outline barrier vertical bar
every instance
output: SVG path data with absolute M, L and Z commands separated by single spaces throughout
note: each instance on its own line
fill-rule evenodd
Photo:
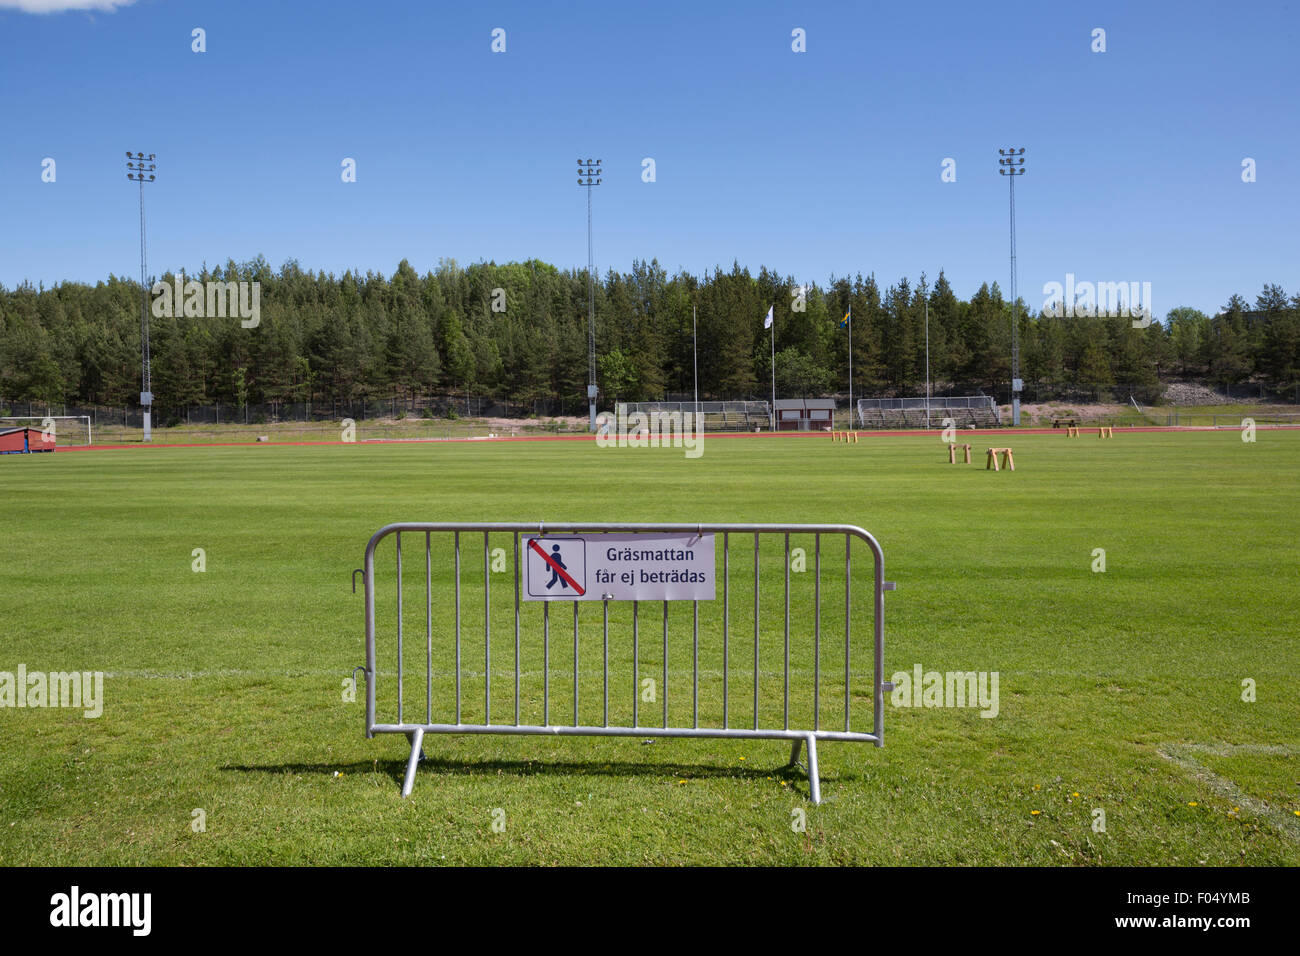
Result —
M 663 603 L 663 645 L 661 698 L 662 702 L 663 726 L 668 727 L 668 603 L 665 599 Z
M 759 657 L 759 562 L 759 532 L 754 532 L 754 638 L 753 661 L 753 730 L 758 728 Z
M 603 726 L 608 726 L 609 695 L 608 690 L 609 681 L 608 672 L 608 659 L 609 655 L 608 640 L 608 610 L 609 604 L 608 600 L 603 600 L 603 619 L 602 623 L 603 633 L 603 709 L 602 714 Z
M 785 564 L 784 587 L 784 682 L 783 705 L 783 729 L 789 729 L 789 679 L 790 657 L 790 562 L 789 531 L 784 534 L 784 560 Z
M 515 665 L 514 712 L 514 725 L 519 727 L 520 719 L 520 585 L 519 562 L 519 534 L 515 531 L 514 536 L 514 661 Z
M 578 726 L 578 706 L 579 692 L 578 688 L 579 674 L 579 627 L 578 623 L 579 613 L 578 603 L 575 599 L 573 603 L 573 678 L 574 682 L 573 691 L 573 726 Z
M 814 608 L 814 730 L 819 730 L 819 695 L 820 673 L 820 533 L 816 533 L 815 538 L 815 585 Z
M 549 608 L 550 602 L 543 602 L 544 659 L 544 705 L 543 724 L 549 726 Z
M 844 726 L 845 732 L 849 732 L 850 722 L 850 649 L 851 613 L 851 536 L 845 534 L 845 556 L 846 560 L 845 575 L 845 663 L 844 676 L 845 680 L 844 697 Z
M 874 585 L 874 607 L 873 662 L 874 666 L 873 723 L 876 747 L 883 747 L 883 695 L 884 593 L 884 557 L 876 543 L 873 547 Z
M 425 723 L 432 723 L 431 705 L 432 701 L 432 647 L 431 586 L 431 532 L 426 531 L 426 719 Z
M 723 669 L 723 726 L 725 730 L 729 725 L 728 698 L 729 674 L 729 533 L 724 532 L 723 614 L 723 650 L 724 654 Z
M 639 726 L 639 661 L 638 603 L 635 599 L 632 603 L 633 625 L 633 706 L 633 727 Z
M 454 593 L 455 615 L 455 707 L 456 724 L 460 725 L 462 721 L 461 710 L 461 581 L 460 568 L 461 564 L 459 536 L 461 532 L 457 531 L 454 534 L 454 574 L 455 580 Z
M 374 585 L 374 538 L 366 549 L 363 567 L 363 583 L 365 606 L 365 626 L 366 660 L 365 671 L 367 688 L 366 693 L 366 739 L 372 739 L 374 726 L 376 722 L 377 678 L 377 660 Z
M 490 580 L 490 532 L 484 531 L 484 538 L 483 562 L 484 574 L 485 661 L 485 725 L 490 725 L 491 721 L 490 714 Z
M 699 704 L 699 664 L 698 660 L 699 652 L 699 638 L 698 601 L 693 601 L 693 705 L 693 727 L 698 728 Z
M 396 541 L 397 600 L 397 614 L 398 632 L 397 636 L 398 666 L 398 694 L 397 719 L 399 724 L 403 722 L 403 629 L 401 533 L 397 532 L 395 537 Z

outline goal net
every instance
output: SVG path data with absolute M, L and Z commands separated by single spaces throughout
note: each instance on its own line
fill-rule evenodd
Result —
M 768 428 L 771 421 L 770 404 L 765 401 L 736 401 L 680 401 L 660 401 L 621 403 L 616 404 L 616 415 L 624 418 L 632 414 L 671 414 L 694 413 L 699 415 L 705 431 L 753 431 L 755 427 Z
M 50 434 L 54 439 L 57 447 L 72 447 L 87 446 L 92 443 L 92 424 L 89 416 L 51 416 L 0 417 L 0 431 L 25 427 Z
M 896 428 L 922 428 L 943 427 L 944 419 L 949 419 L 958 427 L 992 428 L 1001 426 L 1000 411 L 991 396 L 977 395 L 973 396 L 944 396 L 861 399 L 857 401 L 857 417 L 861 427 Z

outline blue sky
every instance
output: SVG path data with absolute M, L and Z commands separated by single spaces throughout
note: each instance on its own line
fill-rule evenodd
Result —
M 125 178 L 125 149 L 157 153 L 159 181 L 146 187 L 150 273 L 263 256 L 274 266 L 294 257 L 307 269 L 391 271 L 405 257 L 422 273 L 444 256 L 462 262 L 540 258 L 564 267 L 586 265 L 585 191 L 576 185 L 575 157 L 602 157 L 605 181 L 594 193 L 597 268 L 629 270 L 633 259 L 657 257 L 668 270 L 768 266 L 803 281 L 871 271 L 884 283 L 943 269 L 962 298 L 990 279 L 1008 287 L 1007 184 L 995 171 L 998 146 L 1025 146 L 1028 173 L 1016 183 L 1020 295 L 1036 309 L 1047 281 L 1151 281 L 1156 315 L 1183 304 L 1213 313 L 1236 291 L 1252 299 L 1266 281 L 1300 292 L 1300 128 L 1295 120 L 1300 78 L 1300 6 L 1277 2 L 1236 5 L 1211 2 L 1016 4 L 972 3 L 370 3 L 141 0 L 109 10 L 28 13 L 17 7 L 77 5 L 77 0 L 0 0 L 0 95 L 5 123 L 0 145 L 0 284 L 138 275 L 137 190 Z M 357 183 L 340 181 L 343 158 L 357 160 Z M 205 29 L 207 52 L 191 52 L 193 28 Z M 1256 160 L 1257 182 L 1242 183 L 1243 158 Z M 495 27 L 506 30 L 506 53 L 490 51 Z M 1106 53 L 1091 52 L 1093 29 L 1106 30 Z M 943 159 L 956 160 L 956 183 L 941 182 Z M 791 51 L 794 28 L 806 30 L 806 53 Z M 644 157 L 656 160 L 656 182 L 641 181 Z M 44 158 L 56 160 L 56 182 L 41 182 Z

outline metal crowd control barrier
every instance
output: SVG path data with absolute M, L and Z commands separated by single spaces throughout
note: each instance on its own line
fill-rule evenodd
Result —
M 372 535 L 364 555 L 366 734 L 403 734 L 411 744 L 401 794 L 411 794 L 425 734 L 468 734 L 767 739 L 792 741 L 789 768 L 797 768 L 801 746 L 808 747 L 807 775 L 812 803 L 821 802 L 816 745 L 819 740 L 883 743 L 883 694 L 893 687 L 883 679 L 884 593 L 896 586 L 884 580 L 883 552 L 872 534 L 852 525 L 443 522 L 389 524 Z M 540 632 L 522 625 L 520 593 L 520 536 L 653 534 L 721 536 L 721 569 L 714 601 L 689 600 L 692 642 L 670 642 L 670 601 L 611 601 L 607 595 L 587 597 L 600 624 L 600 673 L 590 673 L 589 687 L 601 687 L 601 723 L 580 721 L 579 599 L 572 602 L 572 722 L 552 719 L 553 684 L 570 680 L 563 662 L 553 670 L 552 656 L 564 656 L 567 640 L 552 647 L 552 601 L 542 603 Z M 855 689 L 865 692 L 865 673 L 855 673 L 853 539 L 866 543 L 873 560 L 871 595 L 872 634 L 870 692 L 873 703 L 870 732 L 853 729 L 852 704 Z M 380 670 L 377 650 L 376 549 L 390 535 L 395 538 L 395 646 L 386 640 L 385 670 Z M 503 548 L 491 548 L 493 534 L 513 542 L 512 579 L 513 625 L 513 681 L 503 681 L 503 667 L 493 665 L 493 592 L 501 594 L 510 578 Z M 624 690 L 612 723 L 610 709 L 610 605 L 631 605 L 631 695 Z M 780 538 L 783 550 L 768 549 L 769 566 L 779 557 L 784 569 L 783 601 L 766 600 L 781 609 L 781 628 L 763 622 L 760 558 L 761 538 Z M 690 655 L 691 722 L 669 720 L 669 658 Z M 423 607 L 403 606 L 402 538 L 423 544 Z M 796 667 L 791 669 L 791 536 L 811 546 L 812 565 L 796 568 Z M 842 707 L 834 730 L 822 727 L 822 685 L 839 680 L 840 624 L 842 628 Z M 641 640 L 641 605 L 662 603 L 662 643 Z M 843 571 L 843 587 L 834 589 L 830 613 L 823 611 L 823 566 Z M 791 673 L 806 689 L 811 676 L 811 714 L 806 693 L 795 702 L 811 720 L 791 721 Z M 713 605 L 704 650 L 720 669 L 701 669 L 701 604 Z M 705 705 L 714 715 L 701 722 L 700 677 L 722 689 L 720 715 L 716 693 Z M 422 649 L 404 645 L 407 617 L 421 618 L 425 635 Z M 513 712 L 505 723 L 492 721 L 494 676 L 499 704 L 510 705 L 502 689 L 513 690 Z M 423 669 L 422 696 L 407 700 L 407 670 Z M 748 718 L 738 727 L 731 701 L 742 682 Z M 752 572 L 732 567 L 732 551 L 746 551 L 752 537 Z M 640 674 L 645 649 L 660 659 L 652 670 L 663 686 Z M 471 657 L 461 657 L 465 628 L 482 634 Z M 521 686 L 528 681 L 523 700 L 535 719 L 540 692 L 540 722 L 521 721 Z M 541 641 L 540 671 L 521 668 L 521 648 L 535 659 Z M 385 701 L 386 721 L 378 720 L 379 679 L 392 689 Z M 643 723 L 645 701 L 659 704 L 656 724 Z M 752 578 L 752 601 L 732 607 L 733 592 L 747 590 Z M 462 600 L 462 589 L 482 583 L 484 592 L 471 603 Z M 496 605 L 497 626 L 510 628 L 510 608 Z M 732 634 L 737 618 L 747 616 L 753 634 Z M 409 703 L 423 704 L 423 720 L 406 718 Z M 435 569 L 449 607 L 434 599 Z M 477 552 L 481 544 L 483 561 L 462 561 L 462 550 Z M 761 669 L 765 650 L 771 661 L 780 651 L 779 668 Z M 826 539 L 843 538 L 842 560 L 837 548 L 823 549 Z M 838 666 L 822 667 L 828 652 Z M 439 668 L 434 670 L 436 628 Z M 435 685 L 439 685 L 437 717 L 435 721 Z

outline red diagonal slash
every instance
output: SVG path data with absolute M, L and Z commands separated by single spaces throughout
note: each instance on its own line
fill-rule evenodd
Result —
M 529 539 L 529 545 L 546 563 L 555 572 L 576 591 L 578 596 L 584 596 L 585 590 L 574 579 L 537 544 L 537 539 Z

